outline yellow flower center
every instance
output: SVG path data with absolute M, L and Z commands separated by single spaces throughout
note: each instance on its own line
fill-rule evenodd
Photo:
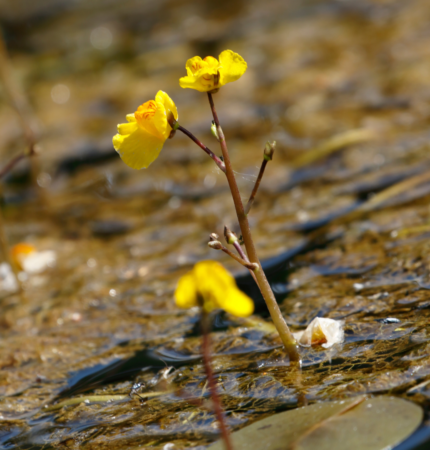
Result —
M 154 115 L 155 115 L 157 108 L 155 101 L 151 100 L 138 107 L 137 111 L 135 113 L 135 117 L 138 122 L 142 121 L 143 120 L 151 120 Z

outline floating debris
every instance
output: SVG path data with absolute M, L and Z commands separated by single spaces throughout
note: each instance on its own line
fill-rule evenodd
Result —
M 294 333 L 294 335 L 300 345 L 305 347 L 313 345 L 321 345 L 325 348 L 329 348 L 338 343 L 342 343 L 344 339 L 344 331 L 343 329 L 344 321 L 335 320 L 327 318 L 321 318 L 317 317 L 312 321 L 304 331 Z
M 387 317 L 389 318 L 375 319 L 375 320 L 380 323 L 387 324 L 400 323 L 400 320 L 396 318 Z
M 33 245 L 25 243 L 20 243 L 11 248 L 11 255 L 12 261 L 20 270 L 25 272 L 28 274 L 37 274 L 55 266 L 56 262 L 56 252 L 50 250 L 38 251 Z
M 8 292 L 15 292 L 18 288 L 18 284 L 10 265 L 4 262 L 0 264 L 0 290 Z

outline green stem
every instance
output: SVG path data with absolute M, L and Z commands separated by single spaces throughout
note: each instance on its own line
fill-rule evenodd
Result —
M 274 295 L 262 268 L 256 252 L 247 217 L 245 213 L 229 156 L 227 145 L 225 139 L 217 114 L 214 104 L 212 94 L 208 92 L 208 97 L 214 120 L 216 125 L 226 170 L 226 175 L 232 195 L 246 250 L 250 261 L 258 264 L 261 269 L 254 272 L 258 285 L 269 310 L 270 314 L 291 361 L 300 365 L 301 361 L 296 341 L 288 327 L 283 317 Z

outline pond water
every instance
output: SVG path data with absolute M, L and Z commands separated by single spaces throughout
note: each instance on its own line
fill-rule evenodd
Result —
M 177 310 L 172 295 L 179 277 L 202 259 L 217 259 L 236 275 L 239 286 L 256 300 L 256 313 L 250 321 L 217 314 L 212 335 L 215 372 L 231 429 L 238 429 L 268 415 L 318 401 L 348 398 L 364 394 L 395 395 L 421 404 L 428 422 L 430 391 L 430 242 L 430 161 L 428 155 L 430 144 L 430 35 L 428 29 L 430 3 L 418 0 L 340 1 L 142 1 L 16 1 L 10 6 L 0 2 L 0 22 L 16 80 L 32 105 L 32 125 L 38 130 L 40 155 L 18 165 L 3 185 L 5 230 L 10 246 L 25 240 L 40 250 L 55 250 L 58 264 L 49 270 L 23 278 L 24 295 L 3 292 L 0 304 L 0 449 L 202 448 L 217 438 L 219 430 L 213 413 L 188 397 L 208 397 L 197 329 L 198 312 Z M 247 74 L 214 96 L 244 200 L 251 193 L 267 139 L 278 141 L 274 160 L 269 164 L 250 217 L 257 248 L 287 322 L 297 332 L 318 316 L 345 320 L 345 343 L 328 349 L 319 346 L 302 349 L 303 368 L 299 383 L 277 338 L 252 279 L 225 255 L 206 246 L 210 232 L 221 234 L 225 224 L 237 231 L 235 213 L 224 176 L 199 148 L 179 134 L 167 142 L 157 161 L 148 170 L 134 171 L 123 164 L 110 144 L 117 124 L 160 89 L 168 92 L 178 106 L 180 122 L 217 153 L 221 153 L 209 130 L 211 118 L 206 96 L 178 86 L 187 59 L 197 54 L 216 56 L 229 47 L 248 61 Z M 0 157 L 5 162 L 24 147 L 20 123 L 0 92 Z M 82 402 L 57 409 L 48 406 L 84 395 L 125 396 L 109 402 Z M 144 403 L 127 395 L 137 382 L 151 384 L 150 391 L 165 391 Z M 159 375 L 167 365 L 175 368 L 164 377 Z

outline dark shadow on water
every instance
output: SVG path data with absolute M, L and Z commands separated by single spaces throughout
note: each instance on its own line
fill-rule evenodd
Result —
M 132 379 L 140 372 L 150 370 L 157 371 L 168 366 L 172 366 L 176 368 L 196 363 L 201 357 L 180 355 L 179 353 L 158 355 L 154 349 L 144 349 L 128 359 L 118 359 L 107 365 L 103 365 L 99 364 L 76 372 L 71 376 L 68 382 L 68 387 L 64 390 L 56 397 L 55 401 L 93 390 L 103 385 L 125 380 Z
M 288 277 L 297 269 L 291 263 L 296 256 L 318 248 L 323 248 L 328 244 L 342 235 L 342 231 L 330 234 L 324 234 L 313 239 L 303 238 L 303 241 L 296 246 L 274 257 L 262 261 L 262 266 L 264 270 L 278 302 L 284 299 L 290 291 L 287 284 Z M 255 313 L 263 316 L 268 315 L 267 307 L 263 298 L 257 286 L 249 273 L 246 273 L 236 276 L 236 282 L 239 288 L 254 300 L 255 308 Z

